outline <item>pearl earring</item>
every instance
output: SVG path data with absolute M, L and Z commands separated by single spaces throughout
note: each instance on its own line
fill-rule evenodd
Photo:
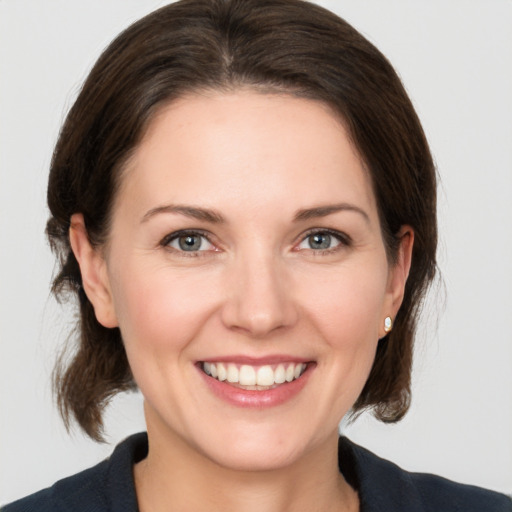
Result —
M 392 330 L 393 326 L 393 322 L 391 318 L 392 317 L 387 316 L 384 321 L 384 330 L 386 333 L 386 334 L 390 332 Z

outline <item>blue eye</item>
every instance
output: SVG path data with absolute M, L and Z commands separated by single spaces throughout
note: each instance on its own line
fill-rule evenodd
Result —
M 331 248 L 331 245 L 333 241 L 331 235 L 323 233 L 317 233 L 310 235 L 307 239 L 308 244 L 311 249 L 327 249 Z
M 344 243 L 348 245 L 341 234 L 337 234 L 326 231 L 316 231 L 308 235 L 302 240 L 298 246 L 298 249 L 307 249 L 317 251 L 324 251 L 334 249 Z
M 197 252 L 213 250 L 214 247 L 205 236 L 199 233 L 187 232 L 183 232 L 177 233 L 171 235 L 164 240 L 163 245 L 167 246 L 179 251 L 188 252 Z

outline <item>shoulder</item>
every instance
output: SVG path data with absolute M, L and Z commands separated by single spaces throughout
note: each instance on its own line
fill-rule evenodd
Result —
M 147 438 L 145 434 L 138 434 L 127 439 L 117 446 L 111 457 L 96 465 L 77 474 L 56 482 L 53 486 L 2 507 L 0 512 L 70 512 L 107 512 L 118 510 L 125 512 L 136 512 L 137 508 L 134 484 L 132 473 L 132 466 L 137 459 L 144 457 L 144 451 L 147 451 Z
M 96 466 L 59 481 L 52 486 L 3 507 L 1 512 L 51 512 L 56 512 L 73 510 L 78 512 L 87 511 L 102 511 L 108 509 L 102 489 L 107 469 L 108 461 L 104 461 Z
M 449 510 L 470 512 L 474 511 L 499 512 L 512 512 L 512 500 L 508 497 L 502 494 L 475 486 L 457 483 L 441 477 L 429 474 L 413 473 L 409 473 L 410 477 L 413 484 L 429 507 L 425 506 L 426 510 L 431 511 Z
M 369 512 L 385 510 L 416 512 L 512 512 L 512 500 L 504 495 L 474 486 L 457 483 L 441 477 L 429 474 L 407 472 L 391 462 L 383 459 L 342 437 L 339 444 L 339 461 L 341 470 L 349 482 L 358 490 L 363 509 Z

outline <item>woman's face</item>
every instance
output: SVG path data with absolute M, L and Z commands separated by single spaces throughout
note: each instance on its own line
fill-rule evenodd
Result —
M 407 270 L 407 254 L 392 268 L 388 263 L 369 177 L 342 124 L 325 104 L 295 97 L 243 91 L 231 94 L 213 93 L 185 97 L 165 108 L 154 120 L 126 170 L 114 207 L 109 241 L 95 267 L 96 277 L 83 279 L 99 320 L 106 326 L 120 326 L 133 375 L 144 396 L 149 434 L 179 442 L 188 449 L 226 467 L 251 470 L 286 466 L 330 442 L 337 436 L 337 425 L 359 396 L 373 363 L 378 339 L 384 335 L 384 317 L 394 317 L 401 301 Z

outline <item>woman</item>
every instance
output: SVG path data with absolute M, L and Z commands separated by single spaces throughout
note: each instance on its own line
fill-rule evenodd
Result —
M 63 261 L 53 290 L 76 293 L 81 304 L 80 345 L 74 360 L 58 374 L 59 403 L 66 422 L 73 417 L 92 438 L 100 439 L 103 407 L 115 393 L 138 386 L 144 395 L 148 436 L 135 436 L 118 447 L 111 460 L 5 509 L 10 510 L 164 510 L 227 509 L 322 510 L 510 510 L 510 501 L 495 493 L 456 485 L 435 477 L 412 476 L 343 439 L 338 443 L 337 426 L 343 415 L 373 408 L 378 419 L 397 422 L 408 410 L 412 343 L 420 301 L 436 270 L 435 171 L 422 129 L 398 78 L 383 56 L 347 24 L 314 5 L 285 1 L 185 1 L 166 7 L 135 24 L 112 43 L 93 69 L 65 123 L 53 158 L 48 195 L 51 214 L 47 233 Z

